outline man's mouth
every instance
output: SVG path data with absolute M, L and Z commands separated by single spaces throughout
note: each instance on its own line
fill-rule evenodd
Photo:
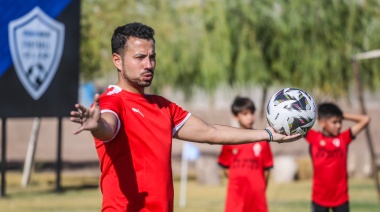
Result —
M 153 78 L 153 74 L 144 74 L 142 77 L 143 80 L 146 81 L 154 79 Z

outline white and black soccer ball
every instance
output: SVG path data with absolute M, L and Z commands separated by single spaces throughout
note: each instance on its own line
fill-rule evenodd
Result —
M 292 135 L 298 133 L 303 135 L 314 125 L 316 118 L 316 107 L 315 103 L 310 95 L 306 92 L 297 88 L 284 88 L 273 95 L 268 103 L 267 108 L 267 120 L 270 126 L 273 127 L 276 132 L 286 135 Z

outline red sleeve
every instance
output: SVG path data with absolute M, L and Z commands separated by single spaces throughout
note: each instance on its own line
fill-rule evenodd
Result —
M 117 129 L 114 135 L 111 139 L 106 141 L 104 139 L 103 142 L 107 142 L 113 140 L 120 130 L 121 124 L 120 118 L 121 119 L 123 115 L 122 109 L 123 111 L 123 103 L 119 96 L 117 95 L 107 95 L 105 91 L 105 93 L 101 95 L 99 101 L 99 105 L 101 112 L 102 113 L 106 112 L 110 112 L 114 114 L 117 118 L 118 122 L 117 125 Z
M 266 170 L 272 168 L 273 166 L 273 157 L 272 152 L 270 146 L 268 142 L 263 142 L 264 156 L 263 164 L 263 168 Z
M 175 126 L 179 125 L 186 117 L 189 113 L 189 112 L 182 109 L 181 107 L 176 104 L 172 102 L 170 104 L 170 110 L 172 117 L 174 125 Z
M 148 97 L 151 98 L 154 103 L 158 104 L 159 108 L 164 107 L 170 117 L 172 126 L 172 133 L 173 135 L 180 129 L 190 116 L 191 114 L 187 111 L 183 109 L 175 103 L 161 96 L 156 95 L 152 95 Z
M 309 143 L 311 144 L 315 142 L 317 139 L 318 132 L 312 129 L 311 129 L 306 133 L 305 138 L 305 140 Z
M 181 107 L 176 104 L 172 102 L 170 102 L 169 105 L 170 109 L 170 113 L 172 118 L 173 134 L 182 127 L 182 126 L 187 120 L 190 116 L 191 114 L 187 111 L 183 110 Z
M 105 94 L 101 95 L 99 100 L 99 104 L 101 111 L 109 110 L 115 112 L 120 118 L 120 116 L 122 113 L 123 104 L 120 98 L 116 95 L 110 95 Z
M 232 152 L 232 148 L 230 146 L 226 145 L 225 144 L 222 148 L 221 152 L 218 158 L 218 164 L 223 167 L 225 168 L 229 168 L 231 164 L 231 160 L 233 155 Z
M 352 135 L 351 129 L 350 128 L 342 132 L 340 136 L 341 136 L 341 140 L 345 143 L 348 144 L 355 138 Z

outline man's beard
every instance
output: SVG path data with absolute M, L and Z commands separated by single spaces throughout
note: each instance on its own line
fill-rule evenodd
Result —
M 145 87 L 149 87 L 151 84 L 154 77 L 154 72 L 152 71 L 146 71 L 140 74 L 139 77 L 133 78 L 132 78 L 127 75 L 125 70 L 123 70 L 123 77 L 131 84 L 135 86 Z M 144 74 L 147 74 L 145 73 L 150 73 L 151 75 L 151 79 L 149 80 L 142 80 Z

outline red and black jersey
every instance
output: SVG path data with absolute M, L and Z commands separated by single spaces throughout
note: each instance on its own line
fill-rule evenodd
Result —
M 123 90 L 117 86 L 110 86 L 100 97 L 99 103 L 102 113 L 106 112 L 110 112 L 116 115 L 119 121 L 118 128 L 114 138 L 108 141 L 102 141 L 95 138 L 95 143 L 100 163 L 101 174 L 100 185 L 103 196 L 102 211 L 173 211 L 173 200 L 174 192 L 172 180 L 171 157 L 172 136 L 186 121 L 190 117 L 190 113 L 184 110 L 180 107 L 164 98 L 156 95 L 142 95 L 133 93 Z
M 318 204 L 327 207 L 333 207 L 338 206 L 348 201 L 348 185 L 347 162 L 348 145 L 352 141 L 353 137 L 350 129 L 349 129 L 334 137 L 326 137 L 320 132 L 313 130 L 309 130 L 305 137 L 310 146 L 310 151 L 313 167 L 313 185 L 312 200 Z
M 270 145 L 265 141 L 252 143 L 236 145 L 224 145 L 218 159 L 218 163 L 223 167 L 229 169 L 229 176 L 227 192 L 227 196 L 225 210 L 227 212 L 242 212 L 246 211 L 265 212 L 268 210 L 265 192 L 266 188 L 266 182 L 264 174 L 264 171 L 273 167 L 273 159 Z

